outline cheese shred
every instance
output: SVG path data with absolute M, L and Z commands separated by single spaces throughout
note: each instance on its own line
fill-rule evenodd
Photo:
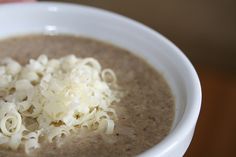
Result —
M 24 147 L 27 154 L 40 147 L 39 139 L 47 140 L 49 142 L 55 142 L 62 138 L 82 129 L 88 131 L 96 131 L 108 134 L 112 134 L 114 129 L 117 118 L 114 108 L 112 108 L 112 104 L 120 101 L 122 93 L 118 90 L 117 79 L 114 71 L 110 69 L 103 69 L 98 61 L 93 58 L 79 58 L 73 55 L 66 56 L 59 59 L 50 59 L 45 55 L 40 55 L 36 60 L 30 59 L 28 64 L 23 66 L 16 61 L 10 58 L 6 58 L 0 61 L 0 144 L 15 150 L 22 146 Z

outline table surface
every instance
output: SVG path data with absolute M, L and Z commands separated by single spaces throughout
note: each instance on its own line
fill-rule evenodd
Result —
M 124 1 L 116 0 L 111 1 L 109 0 L 98 1 L 90 0 L 60 0 L 66 2 L 76 2 L 82 4 L 98 7 L 114 11 L 137 20 L 157 30 L 166 36 L 179 46 L 191 60 L 195 66 L 199 75 L 201 81 L 203 93 L 203 101 L 200 115 L 193 140 L 185 156 L 188 157 L 226 157 L 235 156 L 236 138 L 236 120 L 235 116 L 236 106 L 235 102 L 236 94 L 236 17 L 236 0 L 201 0 L 197 1 L 191 0 L 149 0 L 148 2 L 144 0 L 139 1 L 135 0 Z
M 236 120 L 235 116 L 236 106 L 235 102 L 236 94 L 236 76 L 228 72 L 224 72 L 216 71 L 212 68 L 199 67 L 197 69 L 201 81 L 203 94 L 203 101 L 200 116 L 198 122 L 193 140 L 185 156 L 188 157 L 230 157 L 236 155 L 235 151 L 236 145 Z

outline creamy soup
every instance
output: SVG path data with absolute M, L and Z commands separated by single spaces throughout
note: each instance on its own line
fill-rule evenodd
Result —
M 31 153 L 30 156 L 59 157 L 103 157 L 134 156 L 139 154 L 157 144 L 168 134 L 171 128 L 174 117 L 174 107 L 175 109 L 174 99 L 167 83 L 160 73 L 155 70 L 142 59 L 134 55 L 128 51 L 113 45 L 92 39 L 82 37 L 78 37 L 63 35 L 54 36 L 36 35 L 30 35 L 32 36 L 18 37 L 0 41 L 0 58 L 11 57 L 24 65 L 30 58 L 36 58 L 41 54 L 45 54 L 51 58 L 58 58 L 70 54 L 74 54 L 79 57 L 94 57 L 100 62 L 103 68 L 109 68 L 113 69 L 117 76 L 118 83 L 125 92 L 124 96 L 119 103 L 113 105 L 118 116 L 118 121 L 115 122 L 115 128 L 112 135 L 89 133 L 83 137 L 76 134 L 73 134 L 63 140 L 63 144 L 58 147 L 55 144 L 43 143 L 40 148 Z M 20 157 L 27 156 L 21 148 L 16 151 L 9 150 L 4 148 L 0 148 L 0 157 L 11 157 L 9 156 Z

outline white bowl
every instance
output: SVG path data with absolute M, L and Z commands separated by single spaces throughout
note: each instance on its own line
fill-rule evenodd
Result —
M 14 4 L 9 4 L 0 6 L 0 38 L 4 38 L 17 35 L 37 33 L 58 34 L 62 33 L 78 35 L 90 37 L 110 42 L 121 47 L 125 48 L 138 55 L 144 58 L 154 67 L 163 74 L 170 86 L 175 97 L 176 105 L 176 111 L 175 120 L 171 131 L 167 137 L 165 138 L 158 144 L 138 156 L 145 157 L 153 156 L 164 157 L 178 157 L 183 156 L 191 141 L 199 113 L 201 104 L 201 89 L 198 77 L 192 65 L 182 52 L 171 42 L 157 32 L 135 21 L 117 14 L 99 9 L 79 5 L 58 3 L 50 3 L 44 2 L 42 3 Z

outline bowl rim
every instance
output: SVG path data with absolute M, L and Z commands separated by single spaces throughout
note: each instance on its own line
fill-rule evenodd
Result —
M 56 7 L 59 8 L 83 9 L 89 11 L 100 13 L 103 15 L 114 17 L 114 19 L 122 21 L 134 26 L 143 31 L 144 31 L 161 40 L 166 44 L 166 46 L 170 47 L 175 54 L 182 60 L 190 75 L 189 76 L 194 87 L 191 92 L 192 94 L 192 98 L 190 102 L 186 104 L 185 110 L 180 120 L 177 124 L 175 128 L 159 143 L 153 146 L 139 155 L 149 155 L 158 152 L 158 156 L 159 155 L 165 154 L 168 150 L 176 145 L 183 137 L 190 133 L 195 126 L 200 112 L 202 98 L 202 94 L 200 82 L 197 73 L 192 64 L 183 52 L 172 42 L 160 33 L 157 31 L 137 21 L 127 17 L 114 12 L 95 7 L 78 4 L 73 3 L 53 2 L 30 2 L 26 3 L 20 3 L 0 4 L 0 13 L 6 11 L 14 10 L 14 7 L 24 9 L 30 8 L 34 7 L 35 9 L 40 8 Z

